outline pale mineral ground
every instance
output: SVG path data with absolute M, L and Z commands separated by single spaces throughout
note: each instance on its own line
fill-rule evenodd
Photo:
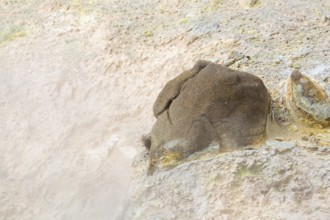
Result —
M 38 220 L 61 219 L 67 220 L 144 219 L 330 219 L 330 129 L 319 127 L 306 129 L 290 120 L 285 110 L 284 99 L 286 81 L 293 70 L 298 68 L 304 74 L 317 80 L 330 94 L 330 0 L 307 1 L 301 0 L 146 0 L 140 1 L 120 0 L 0 0 L 0 220 Z M 152 114 L 152 106 L 158 94 L 166 82 L 192 66 L 199 59 L 228 64 L 232 68 L 251 73 L 263 79 L 274 101 L 273 117 L 282 127 L 278 133 L 271 130 L 268 142 L 258 149 L 202 157 L 180 164 L 171 170 L 159 172 L 146 177 L 144 161 L 132 164 L 136 155 L 143 151 L 140 137 L 151 130 L 155 120 Z

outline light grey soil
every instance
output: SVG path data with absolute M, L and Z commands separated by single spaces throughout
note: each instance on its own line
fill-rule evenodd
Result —
M 227 219 L 298 219 L 326 219 L 329 214 L 329 156 L 326 150 L 312 152 L 303 149 L 300 143 L 288 152 L 274 154 L 265 147 L 255 151 L 237 152 L 194 162 L 185 163 L 170 171 L 165 171 L 147 179 L 143 169 L 133 169 L 131 165 L 134 156 L 142 149 L 139 142 L 141 135 L 150 131 L 155 120 L 152 115 L 152 106 L 158 94 L 167 81 L 193 66 L 197 60 L 203 59 L 226 64 L 231 64 L 231 68 L 249 72 L 262 78 L 274 99 L 274 118 L 284 126 L 287 141 L 305 139 L 307 147 L 328 148 L 330 144 L 329 129 L 306 131 L 293 123 L 288 117 L 283 106 L 283 94 L 286 80 L 293 69 L 300 68 L 303 73 L 316 79 L 330 92 L 329 78 L 330 70 L 330 0 L 309 1 L 299 0 L 260 0 L 256 1 L 234 0 L 170 0 L 166 1 L 96 0 L 3 0 L 0 5 L 0 219 L 114 219 L 118 210 L 123 218 L 169 219 L 176 218 L 211 219 L 212 215 Z M 260 165 L 256 174 L 244 176 L 239 180 L 235 179 L 237 166 L 248 167 L 250 163 Z M 209 176 L 221 179 L 208 181 Z M 130 195 L 126 194 L 131 186 Z M 262 190 L 256 189 L 259 184 Z
M 330 149 L 326 147 L 306 147 L 309 143 L 296 143 L 292 141 L 269 141 L 259 149 L 234 152 L 185 162 L 171 170 L 158 172 L 152 176 L 140 175 L 132 185 L 129 198 L 123 208 L 122 214 L 116 219 L 197 219 L 275 219 L 328 219 L 329 215 L 330 177 Z M 138 168 L 146 165 L 142 163 Z

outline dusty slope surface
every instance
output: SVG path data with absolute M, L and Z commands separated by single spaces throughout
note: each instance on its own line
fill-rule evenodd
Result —
M 239 151 L 220 155 L 205 156 L 185 162 L 171 170 L 156 173 L 152 176 L 140 175 L 132 185 L 130 196 L 118 219 L 232 219 L 272 219 L 276 220 L 285 219 L 328 219 L 329 215 L 330 191 L 329 163 L 330 149 L 324 147 L 312 149 L 303 145 L 310 143 L 296 143 L 292 141 L 269 141 L 264 146 L 256 150 Z M 143 163 L 137 167 L 145 167 Z
M 100 14 L 90 5 L 77 6 L 70 4 L 33 2 L 9 2 L 5 5 L 1 4 L 1 31 L 0 66 L 1 113 L 0 164 L 0 219 L 106 219 L 111 217 L 125 194 L 129 185 L 131 159 L 134 155 L 134 146 L 142 128 L 130 120 L 139 116 L 140 112 L 136 107 L 132 98 L 136 95 L 138 84 L 108 69 L 113 66 L 112 62 L 121 58 L 109 55 L 109 41 L 111 34 L 107 27 L 109 23 L 104 21 Z M 135 94 L 126 103 L 125 98 L 131 94 Z M 68 9 L 69 4 L 73 9 Z
M 262 78 L 276 101 L 281 102 L 282 82 L 294 68 L 299 67 L 307 74 L 319 80 L 329 89 L 330 53 L 330 24 L 329 18 L 330 4 L 329 0 L 310 2 L 299 0 L 284 1 L 262 0 L 252 7 L 238 1 L 213 0 L 197 1 L 172 0 L 168 1 L 110 1 L 96 0 L 16 1 L 4 0 L 0 5 L 0 134 L 0 216 L 5 219 L 113 219 L 130 185 L 132 158 L 139 149 L 139 137 L 150 130 L 154 121 L 151 111 L 156 96 L 167 81 L 193 65 L 199 58 L 220 62 L 232 62 L 231 53 L 238 59 L 245 57 L 230 67 L 250 72 Z M 329 167 L 326 157 L 311 167 L 311 171 Z M 142 203 L 130 203 L 130 208 L 137 207 Z M 135 179 L 140 182 L 139 175 L 144 178 L 142 171 Z M 312 155 L 306 154 L 307 161 L 311 160 Z M 309 139 L 318 139 L 317 133 Z M 278 114 L 276 118 L 285 120 Z M 230 156 L 227 160 L 236 160 Z

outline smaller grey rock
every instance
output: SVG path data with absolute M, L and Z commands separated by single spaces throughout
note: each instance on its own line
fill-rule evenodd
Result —
M 245 58 L 246 56 L 242 53 L 236 51 L 232 51 L 230 55 L 224 60 L 224 66 L 227 66 L 228 67 Z
M 287 107 L 291 113 L 294 118 L 299 121 L 304 121 L 303 119 L 313 122 L 315 121 L 325 126 L 330 125 L 330 99 L 327 94 L 324 88 L 318 83 L 304 75 L 297 70 L 292 72 L 288 82 L 288 88 L 286 98 L 286 103 Z

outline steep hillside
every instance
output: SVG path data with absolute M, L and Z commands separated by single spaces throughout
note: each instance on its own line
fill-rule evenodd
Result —
M 330 0 L 309 1 L 299 0 L 234 0 L 171 0 L 165 1 L 45 0 L 5 0 L 0 2 L 0 121 L 0 217 L 4 219 L 113 219 L 119 210 L 118 218 L 185 218 L 209 219 L 217 214 L 208 212 L 214 199 L 219 206 L 240 205 L 241 196 L 229 203 L 215 199 L 215 194 L 208 194 L 203 197 L 208 203 L 193 203 L 187 197 L 186 208 L 197 206 L 189 215 L 180 215 L 185 209 L 178 206 L 170 213 L 154 217 L 154 209 L 164 207 L 164 212 L 170 210 L 166 203 L 156 206 L 170 196 L 179 201 L 185 194 L 184 185 L 180 185 L 175 191 L 168 191 L 168 197 L 147 196 L 147 192 L 165 191 L 181 173 L 193 178 L 192 168 L 201 177 L 194 180 L 204 182 L 208 172 L 227 178 L 223 183 L 228 183 L 224 189 L 230 190 L 231 180 L 236 174 L 233 170 L 240 164 L 239 157 L 249 162 L 252 155 L 256 155 L 256 161 L 266 158 L 268 165 L 279 156 L 273 158 L 269 152 L 263 150 L 246 153 L 241 152 L 225 155 L 218 158 L 184 164 L 169 172 L 165 172 L 147 179 L 142 164 L 135 175 L 131 164 L 135 155 L 142 150 L 140 140 L 142 134 L 149 132 L 155 120 L 152 115 L 152 105 L 161 89 L 167 81 L 193 65 L 199 59 L 229 64 L 231 68 L 247 71 L 262 78 L 275 101 L 274 116 L 288 134 L 287 141 L 296 141 L 308 135 L 305 144 L 323 150 L 319 153 L 304 151 L 298 143 L 283 160 L 285 164 L 297 164 L 289 171 L 291 183 L 295 184 L 295 178 L 301 179 L 306 189 L 321 190 L 305 197 L 295 206 L 290 203 L 279 218 L 288 219 L 287 213 L 291 213 L 291 219 L 304 216 L 305 211 L 294 215 L 287 209 L 303 208 L 309 204 L 317 204 L 306 208 L 307 218 L 325 219 L 329 209 L 329 158 L 328 151 L 330 136 L 329 129 L 321 129 L 310 132 L 297 127 L 288 117 L 283 107 L 284 83 L 293 69 L 300 68 L 303 73 L 316 79 L 330 92 L 329 78 L 330 70 Z M 271 210 L 275 203 L 261 207 L 244 199 L 241 211 L 223 211 L 223 219 L 251 218 L 273 216 L 277 209 Z M 289 201 L 278 195 L 292 192 L 281 181 L 276 198 L 283 208 Z M 260 181 L 253 178 L 243 179 L 244 187 L 232 190 L 243 190 L 253 185 L 250 181 Z M 193 193 L 196 198 L 203 194 L 203 190 L 197 183 Z M 258 170 L 265 180 L 272 174 L 266 170 Z M 229 173 L 215 173 L 221 166 L 225 166 Z M 266 209 L 270 212 L 266 215 L 256 214 Z M 126 194 L 131 186 L 131 191 L 124 204 Z M 260 198 L 258 194 L 248 198 Z M 280 172 L 280 178 L 287 174 Z M 136 211 L 142 207 L 145 211 Z M 156 180 L 163 175 L 164 179 Z M 316 197 L 323 194 L 324 198 Z

